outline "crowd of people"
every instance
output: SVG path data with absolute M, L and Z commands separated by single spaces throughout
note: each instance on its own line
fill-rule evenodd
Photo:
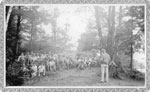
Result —
M 25 54 L 23 53 L 19 56 L 17 62 L 20 62 L 21 64 L 22 70 L 27 72 L 28 70 L 30 77 L 38 76 L 42 76 L 41 75 L 45 76 L 47 71 L 54 72 L 58 70 L 62 70 L 75 68 L 80 69 L 84 69 L 88 67 L 93 67 L 98 66 L 98 63 L 101 62 L 102 64 L 102 74 L 105 70 L 106 71 L 108 75 L 108 70 L 107 66 L 109 61 L 110 61 L 110 58 L 107 57 L 109 57 L 105 50 L 102 50 L 102 53 L 98 55 L 94 56 L 87 56 L 81 55 L 77 57 L 73 57 L 60 54 L 46 53 L 33 52 L 29 53 L 29 52 Z M 103 62 L 104 60 L 105 58 L 105 62 Z M 105 54 L 107 55 L 104 55 Z M 102 80 L 103 82 L 103 79 Z

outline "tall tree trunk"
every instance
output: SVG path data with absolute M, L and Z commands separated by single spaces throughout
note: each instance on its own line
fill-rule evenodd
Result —
M 32 49 L 33 44 L 33 40 L 34 38 L 33 37 L 35 33 L 34 32 L 35 28 L 34 30 L 35 25 L 33 21 L 35 20 L 33 20 L 31 24 L 32 24 L 31 29 L 31 35 L 30 42 L 30 46 L 29 51 L 32 51 L 33 47 Z M 39 48 L 39 50 L 40 50 L 40 49 Z
M 130 44 L 131 56 L 130 60 L 131 60 L 130 64 L 130 68 L 133 69 L 133 31 L 131 29 L 131 39 L 130 37 L 131 43 Z
M 118 47 L 119 41 L 119 37 L 116 37 L 116 32 L 114 33 L 115 37 L 114 40 L 115 38 L 114 45 L 114 52 L 113 56 L 112 61 L 115 61 L 116 56 L 117 58 L 118 52 Z M 120 6 L 119 11 L 119 25 L 118 23 L 119 29 L 121 29 L 122 17 L 122 6 Z M 118 29 L 117 31 L 119 31 Z
M 132 47 L 133 43 L 131 41 L 130 47 L 131 53 L 131 57 L 130 68 L 133 69 L 133 45 Z
M 94 8 L 95 12 L 96 24 L 98 30 L 99 38 L 99 48 L 102 48 L 102 38 L 103 40 L 101 28 L 100 17 L 98 16 L 100 16 L 98 8 L 98 6 L 95 6 Z
M 22 16 L 18 15 L 17 24 L 16 35 L 15 44 L 14 49 L 15 47 L 14 52 L 14 59 L 13 60 L 14 62 L 18 53 L 18 49 L 19 43 L 18 45 L 19 41 L 20 37 L 19 38 L 20 28 L 20 23 L 21 19 L 20 21 L 21 17 Z M 18 10 L 22 9 L 20 8 L 22 7 L 18 6 Z
M 119 9 L 119 25 L 118 23 L 119 27 L 121 27 L 122 19 L 122 6 L 120 6 Z
M 117 65 L 113 62 L 117 59 L 117 45 L 115 37 L 116 36 L 115 23 L 115 6 L 110 6 L 109 9 L 108 26 L 109 31 L 108 29 L 107 45 L 107 51 L 111 58 L 111 62 L 109 67 L 109 71 L 110 77 L 117 78 L 121 78 L 119 75 L 119 70 L 118 72 L 119 68 L 120 67 L 116 66 Z
M 13 6 L 10 6 L 8 9 L 8 11 L 6 11 L 6 20 L 5 29 L 5 33 L 7 30 L 9 20 L 12 10 Z
M 53 34 L 54 46 L 54 53 L 58 52 L 57 51 L 57 34 L 56 23 L 58 15 L 58 11 L 56 7 L 55 9 L 52 23 L 53 30 Z
M 108 15 L 109 13 L 108 22 L 108 30 L 107 43 L 107 49 L 106 49 L 109 54 L 112 60 L 113 57 L 113 55 L 114 47 L 113 49 L 114 45 L 114 38 L 115 34 L 114 36 L 115 28 L 115 6 L 109 6 L 109 11 Z

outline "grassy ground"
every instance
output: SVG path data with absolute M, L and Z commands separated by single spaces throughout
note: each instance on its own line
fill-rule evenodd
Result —
M 36 77 L 32 79 L 31 80 L 26 82 L 23 86 L 133 86 L 131 87 L 136 86 L 134 87 L 140 86 L 144 86 L 144 81 L 137 81 L 129 79 L 122 80 L 111 78 L 110 77 L 109 82 L 105 83 L 101 83 L 100 80 L 101 79 L 100 76 L 100 68 L 96 67 L 97 68 L 88 68 L 83 70 L 73 69 L 60 71 L 54 72 L 48 72 L 47 71 L 46 76 Z

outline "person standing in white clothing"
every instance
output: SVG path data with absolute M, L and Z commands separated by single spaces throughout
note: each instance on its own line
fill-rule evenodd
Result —
M 108 82 L 109 80 L 109 70 L 108 72 L 109 66 L 108 65 L 111 59 L 109 54 L 107 53 L 105 49 L 102 49 L 102 57 L 101 70 L 101 82 Z

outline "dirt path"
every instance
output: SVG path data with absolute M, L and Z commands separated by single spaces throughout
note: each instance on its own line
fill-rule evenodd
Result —
M 137 81 L 126 79 L 127 80 L 122 80 L 110 78 L 110 79 L 108 83 L 101 83 L 100 80 L 100 75 L 99 77 L 100 72 L 99 68 L 86 68 L 88 69 L 80 70 L 74 69 L 59 71 L 51 73 L 49 72 L 46 73 L 46 76 L 42 77 L 37 77 L 25 83 L 24 86 L 144 86 L 144 82 L 142 81 Z

